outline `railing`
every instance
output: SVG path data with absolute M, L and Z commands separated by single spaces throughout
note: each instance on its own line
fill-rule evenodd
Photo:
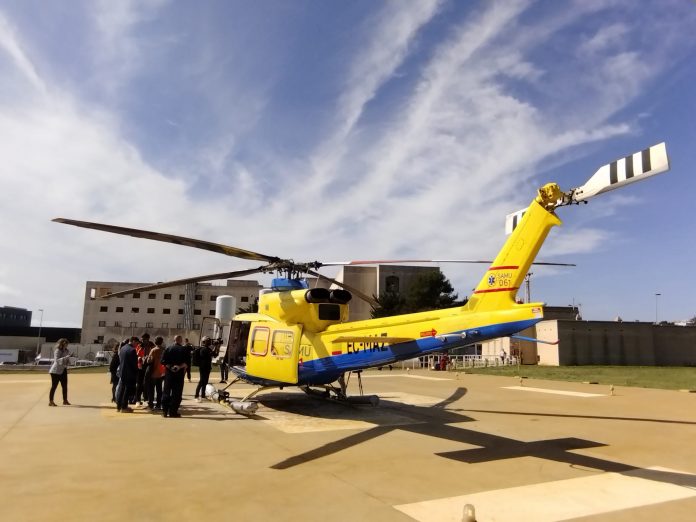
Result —
M 517 357 L 505 357 L 504 360 L 500 356 L 488 355 L 447 355 L 446 370 L 455 370 L 467 368 L 489 367 L 517 365 Z M 441 364 L 443 355 L 427 355 L 404 361 L 399 363 L 401 369 L 441 369 Z

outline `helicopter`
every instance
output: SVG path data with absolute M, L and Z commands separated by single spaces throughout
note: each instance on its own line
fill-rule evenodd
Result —
M 380 261 L 356 261 L 324 263 L 317 261 L 301 263 L 231 246 L 169 234 L 56 217 L 55 222 L 207 250 L 242 259 L 264 262 L 261 266 L 164 282 L 111 293 L 101 299 L 196 282 L 241 277 L 257 273 L 274 273 L 284 276 L 273 279 L 270 291 L 262 292 L 258 301 L 258 312 L 239 313 L 234 316 L 230 330 L 230 346 L 236 363 L 229 369 L 236 377 L 229 386 L 211 393 L 212 397 L 227 404 L 237 413 L 253 414 L 259 406 L 252 398 L 258 393 L 267 389 L 295 386 L 310 394 L 348 402 L 377 404 L 377 396 L 348 396 L 347 386 L 351 373 L 382 366 L 432 353 L 445 351 L 500 337 L 510 337 L 538 341 L 518 334 L 544 319 L 544 302 L 517 303 L 516 295 L 550 230 L 562 224 L 554 211 L 560 207 L 583 203 L 598 195 L 669 170 L 666 146 L 663 142 L 602 166 L 582 186 L 563 192 L 556 183 L 549 183 L 540 188 L 528 207 L 506 216 L 506 231 L 509 236 L 475 288 L 469 300 L 463 306 L 364 320 L 348 321 L 349 303 L 354 295 L 376 306 L 374 298 L 316 271 L 325 266 L 384 263 Z M 257 386 L 242 399 L 232 399 L 226 389 L 238 381 Z M 305 274 L 331 283 L 331 288 L 308 288 Z M 461 260 L 399 260 L 403 261 L 481 262 Z

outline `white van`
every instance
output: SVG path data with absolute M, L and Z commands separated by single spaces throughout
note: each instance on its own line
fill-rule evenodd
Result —
M 109 364 L 111 360 L 112 354 L 111 352 L 99 351 L 98 351 L 95 356 L 94 361 L 94 365 L 104 365 Z

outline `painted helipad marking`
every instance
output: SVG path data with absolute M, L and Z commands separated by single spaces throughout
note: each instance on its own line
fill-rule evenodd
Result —
M 582 397 L 604 397 L 607 395 L 601 394 L 587 393 L 583 392 L 579 392 L 560 390 L 546 389 L 530 387 L 518 386 L 501 387 L 504 389 L 543 393 L 571 396 Z
M 461 521 L 465 504 L 472 504 L 476 512 L 476 520 L 480 522 L 494 521 L 499 522 L 528 520 L 538 522 L 550 522 L 590 516 L 683 499 L 696 497 L 696 490 L 680 485 L 641 478 L 635 475 L 646 470 L 624 473 L 604 473 L 586 477 L 483 492 L 416 503 L 393 506 L 398 510 L 420 522 Z M 663 468 L 647 468 L 653 470 L 677 472 Z
M 424 376 L 404 374 L 384 374 L 380 375 L 376 374 L 363 374 L 361 378 L 381 378 L 396 377 L 416 379 L 434 381 L 447 381 L 451 379 Z

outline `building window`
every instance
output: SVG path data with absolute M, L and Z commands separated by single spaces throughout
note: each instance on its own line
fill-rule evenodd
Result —
M 146 322 L 146 323 L 145 327 L 148 328 L 153 328 L 153 323 L 151 322 Z
M 154 314 L 155 312 L 155 308 L 147 308 L 147 313 L 150 314 Z
M 196 330 L 200 329 L 200 324 L 198 324 L 194 323 L 193 325 L 193 329 Z
M 165 314 L 170 314 L 170 309 L 168 308 L 164 308 L 166 309 L 163 309 L 162 313 Z
M 97 343 L 99 344 L 103 344 L 104 342 L 104 336 L 102 335 L 97 337 Z
M 201 315 L 201 310 L 197 309 L 194 310 L 194 315 Z
M 132 313 L 139 313 L 139 308 L 137 307 L 132 307 L 131 310 Z
M 179 300 L 183 300 L 185 299 L 185 295 L 183 294 L 179 294 Z
M 172 294 L 164 294 L 164 299 L 167 300 L 171 300 L 172 296 Z
M 123 307 L 116 307 L 116 311 L 117 313 L 122 312 L 123 312 Z
M 198 301 L 202 300 L 202 295 L 200 294 L 196 294 L 195 296 L 195 300 Z
M 393 276 L 388 276 L 385 281 L 386 285 L 386 291 L 392 293 L 399 293 L 399 286 L 400 286 L 398 277 L 391 275 Z
M 212 295 L 210 297 L 210 301 L 216 301 L 217 297 L 218 296 Z
M 148 299 L 156 299 L 156 294 L 154 293 L 149 293 L 148 295 Z
M 183 329 L 183 323 L 177 323 L 177 324 L 176 328 L 179 329 Z
M 130 322 L 130 327 L 137 327 L 137 322 Z
M 178 309 L 178 313 L 179 315 L 183 315 L 184 314 L 184 310 L 182 309 Z
M 99 327 L 105 327 L 106 325 L 106 321 L 99 321 L 98 324 Z
M 164 322 L 166 323 L 162 323 L 162 328 L 168 328 L 168 323 Z
M 100 308 L 100 312 L 108 312 L 108 307 L 106 306 L 101 306 Z
M 209 311 L 209 315 L 211 316 L 215 316 L 215 311 L 216 310 L 212 309 Z
M 250 299 L 246 296 L 242 296 L 240 300 L 242 301 L 240 302 L 248 302 L 249 300 Z
M 132 296 L 134 299 L 140 298 L 140 293 L 138 292 L 135 293 L 133 293 Z
M 120 321 L 115 321 L 114 324 L 115 327 L 122 327 L 122 322 Z

